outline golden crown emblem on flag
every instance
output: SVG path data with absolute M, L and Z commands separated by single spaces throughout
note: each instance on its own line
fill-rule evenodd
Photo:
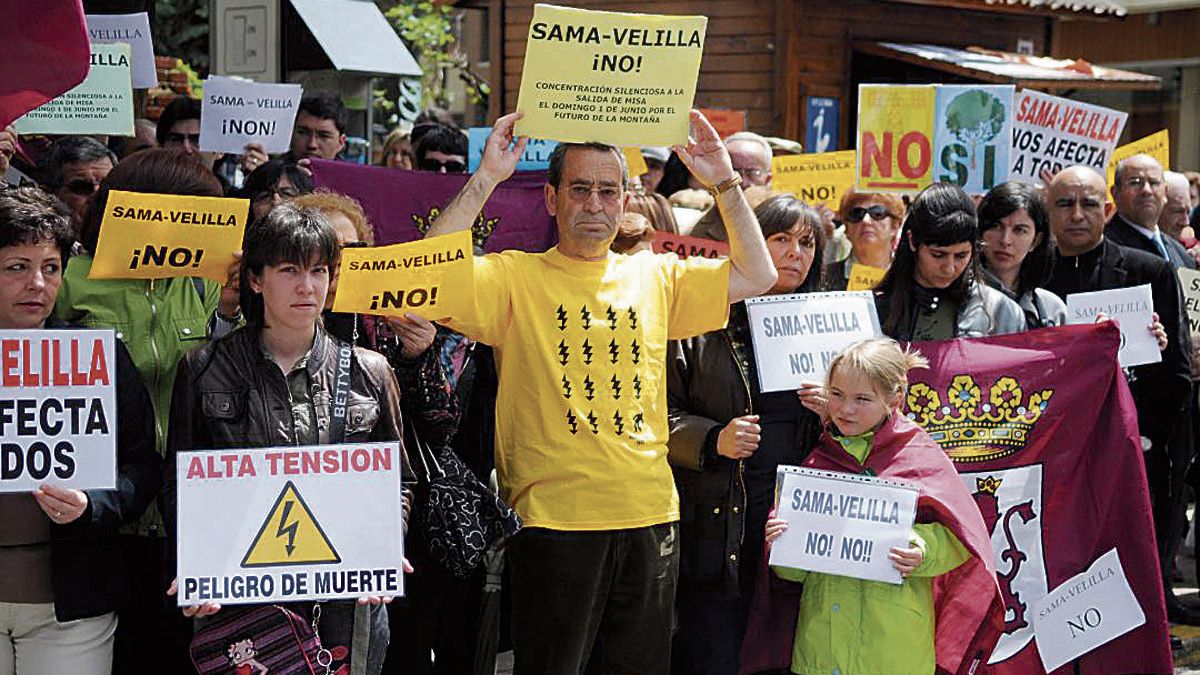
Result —
M 1045 411 L 1053 394 L 1052 388 L 1027 393 L 1014 377 L 999 376 L 985 393 L 972 375 L 956 375 L 943 394 L 924 383 L 918 382 L 911 385 L 907 393 L 908 417 L 923 428 L 940 444 L 953 461 L 963 463 L 983 462 L 1014 454 L 1025 447 L 1030 433 Z
M 494 231 L 500 219 L 499 217 L 487 218 L 482 213 L 477 216 L 472 226 L 472 234 L 473 244 L 477 249 L 482 249 Z M 436 206 L 431 207 L 427 215 L 423 215 L 415 213 L 411 215 L 414 227 L 423 235 L 427 233 L 442 210 Z

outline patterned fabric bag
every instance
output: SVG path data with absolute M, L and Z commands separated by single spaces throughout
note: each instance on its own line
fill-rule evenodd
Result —
M 325 675 L 344 671 L 333 662 L 343 660 L 347 656 L 345 647 L 339 647 L 332 651 L 323 649 L 313 626 L 291 610 L 274 604 L 245 609 L 228 608 L 212 617 L 191 641 L 190 652 L 193 664 L 200 675 L 262 675 Z

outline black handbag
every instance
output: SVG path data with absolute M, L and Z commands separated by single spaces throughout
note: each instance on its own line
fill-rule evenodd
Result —
M 520 517 L 500 497 L 479 481 L 466 465 L 447 446 L 435 451 L 417 437 L 414 443 L 423 473 L 418 479 L 418 502 L 419 520 L 431 557 L 458 578 L 465 578 L 483 562 L 485 552 L 495 541 L 514 535 L 521 527 Z

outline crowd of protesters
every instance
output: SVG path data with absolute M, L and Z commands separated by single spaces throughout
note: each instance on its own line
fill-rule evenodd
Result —
M 166 107 L 157 123 L 139 119 L 135 139 L 19 138 L 11 128 L 0 132 L 0 173 L 31 178 L 0 193 L 0 328 L 109 328 L 117 336 L 118 490 L 82 491 L 45 486 L 31 495 L 4 495 L 0 528 L 0 673 L 193 673 L 188 642 L 210 616 L 239 607 L 173 607 L 176 451 L 333 443 L 349 440 L 401 441 L 405 449 L 405 550 L 411 565 L 406 597 L 324 603 L 319 633 L 323 645 L 350 648 L 355 624 L 368 624 L 364 673 L 484 673 L 499 643 L 514 647 L 516 673 L 736 673 L 748 667 L 742 639 L 763 610 L 754 598 L 765 574 L 805 584 L 790 663 L 753 663 L 794 672 L 934 672 L 934 580 L 957 568 L 983 565 L 989 536 L 965 492 L 940 495 L 946 517 L 915 525 L 910 544 L 889 553 L 906 580 L 886 597 L 864 594 L 864 581 L 765 566 L 764 550 L 787 526 L 772 517 L 777 466 L 805 464 L 837 470 L 901 471 L 893 452 L 923 463 L 933 482 L 954 467 L 900 411 L 909 369 L 923 362 L 894 342 L 979 338 L 1065 324 L 1067 294 L 1150 284 L 1161 362 L 1127 371 L 1142 437 L 1168 613 L 1172 621 L 1200 625 L 1200 617 L 1172 595 L 1173 561 L 1186 531 L 1194 423 L 1193 345 L 1176 270 L 1200 260 L 1195 231 L 1199 176 L 1173 173 L 1145 154 L 1122 160 L 1111 185 L 1090 168 L 1069 166 L 1042 187 L 1007 181 L 977 200 L 951 184 L 935 184 L 911 198 L 848 190 L 838 203 L 821 206 L 772 189 L 771 156 L 796 148 L 746 131 L 722 139 L 697 112 L 687 146 L 641 148 L 648 171 L 631 182 L 620 149 L 593 143 L 557 145 L 546 174 L 546 207 L 557 222 L 558 245 L 543 254 L 508 252 L 475 257 L 473 309 L 438 325 L 413 315 L 386 318 L 333 312 L 341 250 L 374 244 L 375 230 L 354 198 L 314 187 L 311 160 L 336 160 L 346 146 L 347 110 L 333 94 L 312 94 L 300 103 L 289 152 L 274 159 L 253 143 L 238 157 L 199 151 L 200 103 L 182 96 Z M 243 250 L 224 284 L 202 279 L 98 280 L 88 277 L 111 190 L 170 195 L 242 197 L 250 202 Z M 760 295 L 845 290 L 856 265 L 880 270 L 874 297 L 884 339 L 862 343 L 835 358 L 827 380 L 785 392 L 760 392 L 745 300 Z M 644 358 L 616 366 L 644 382 L 645 415 L 635 434 L 609 430 L 581 434 L 557 412 L 563 382 L 591 376 L 590 362 L 557 363 L 555 307 L 627 306 L 621 329 L 642 340 Z M 506 558 L 511 631 L 480 618 L 489 571 L 482 566 L 459 575 L 431 555 L 420 506 L 426 464 L 415 456 L 418 445 L 464 462 L 480 482 L 498 481 L 491 518 L 518 534 L 491 544 Z M 443 111 L 432 110 L 386 136 L 378 164 L 394 170 L 467 173 L 467 136 Z M 425 236 L 467 230 L 496 187 L 513 174 L 526 142 L 512 135 L 517 113 L 497 119 L 476 171 Z M 728 242 L 728 260 L 660 256 L 646 251 L 658 230 Z M 343 347 L 354 355 L 353 416 L 334 424 L 329 396 Z M 831 630 L 830 601 L 851 609 L 868 602 L 899 604 L 911 612 L 898 630 L 885 605 L 862 606 L 860 618 Z M 313 606 L 300 603 L 288 608 L 314 622 Z M 963 599 L 986 608 L 992 597 Z

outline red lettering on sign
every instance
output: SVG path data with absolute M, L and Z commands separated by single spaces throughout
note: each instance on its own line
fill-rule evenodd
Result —
M 926 174 L 929 170 L 932 160 L 932 151 L 930 139 L 924 133 L 913 131 L 905 134 L 899 141 L 897 163 L 901 173 L 907 178 L 916 179 Z M 918 152 L 917 164 L 911 164 L 910 150 L 915 145 Z
M 866 131 L 863 135 L 860 154 L 861 160 L 861 176 L 866 177 L 874 175 L 870 166 L 875 163 L 879 168 L 878 176 L 889 179 L 892 175 L 893 141 L 893 132 L 883 132 L 883 148 L 879 148 L 874 132 Z

